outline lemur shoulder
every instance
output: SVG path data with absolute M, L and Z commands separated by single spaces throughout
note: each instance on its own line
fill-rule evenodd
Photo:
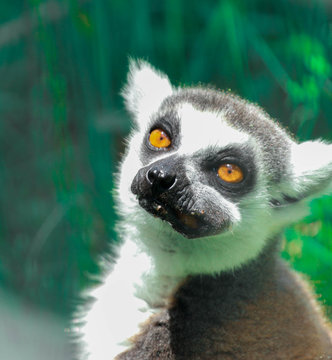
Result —
M 126 87 L 123 92 L 127 108 L 131 114 L 134 122 L 117 185 L 117 204 L 122 220 L 117 226 L 123 240 L 115 264 L 109 266 L 112 270 L 105 278 L 103 284 L 89 293 L 95 300 L 83 318 L 79 359 L 100 360 L 155 360 L 276 359 L 295 360 L 332 359 L 332 339 L 331 332 L 308 285 L 279 256 L 280 240 L 283 228 L 307 215 L 307 201 L 332 190 L 332 145 L 317 140 L 298 143 L 259 107 L 229 93 L 202 87 L 173 87 L 167 76 L 143 61 L 132 61 Z

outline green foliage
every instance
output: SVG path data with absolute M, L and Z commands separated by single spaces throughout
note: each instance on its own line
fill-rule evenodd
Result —
M 331 197 L 325 197 L 311 202 L 311 209 L 312 215 L 308 216 L 303 222 L 297 224 L 293 227 L 286 230 L 285 235 L 286 240 L 283 253 L 284 258 L 292 262 L 294 268 L 305 274 L 310 278 L 319 298 L 325 306 L 327 312 L 332 319 L 332 220 L 332 201 Z
M 51 1 L 29 0 L 23 7 L 20 1 L 5 2 L 1 5 L 0 46 L 0 220 L 0 281 L 2 286 L 43 307 L 65 314 L 69 313 L 73 298 L 80 290 L 94 281 L 88 274 L 99 274 L 97 256 L 107 250 L 110 243 L 117 241 L 114 229 L 115 217 L 111 192 L 114 187 L 113 174 L 123 148 L 123 140 L 131 127 L 119 94 L 125 79 L 129 56 L 145 58 L 168 73 L 173 81 L 188 84 L 200 82 L 215 84 L 218 88 L 229 89 L 259 104 L 302 139 L 320 136 L 332 141 L 332 88 L 331 75 L 332 39 L 330 27 L 332 9 L 327 1 L 306 2 L 283 0 L 278 2 L 223 0 L 219 1 L 85 0 Z M 286 231 L 284 256 L 311 278 L 322 301 L 332 307 L 331 277 L 332 251 L 332 198 L 323 198 L 312 203 L 312 215 L 303 222 Z

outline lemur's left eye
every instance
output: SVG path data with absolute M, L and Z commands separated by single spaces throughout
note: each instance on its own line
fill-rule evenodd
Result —
M 167 135 L 165 131 L 159 128 L 152 130 L 150 134 L 149 139 L 151 145 L 157 148 L 166 148 L 170 146 L 171 144 L 171 140 L 169 136 Z
M 218 169 L 218 175 L 220 179 L 228 183 L 238 183 L 242 181 L 244 177 L 243 171 L 242 171 L 240 167 L 234 164 L 233 164 L 226 163 L 221 165 Z

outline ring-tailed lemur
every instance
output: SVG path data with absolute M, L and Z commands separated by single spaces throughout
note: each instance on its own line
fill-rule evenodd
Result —
M 135 125 L 129 140 L 127 152 L 121 167 L 118 185 L 118 209 L 123 219 L 117 228 L 123 239 L 114 269 L 105 279 L 105 283 L 91 293 L 95 301 L 85 317 L 82 329 L 82 358 L 91 360 L 132 359 L 144 360 L 169 359 L 173 360 L 252 359 L 328 359 L 332 354 L 331 334 L 308 287 L 278 256 L 280 234 L 285 226 L 303 217 L 307 213 L 306 202 L 319 194 L 331 191 L 332 165 L 332 146 L 319 141 L 310 141 L 298 144 L 261 109 L 231 94 L 201 87 L 176 88 L 171 85 L 167 77 L 142 61 L 132 61 L 128 81 L 123 93 L 127 107 L 134 119 Z

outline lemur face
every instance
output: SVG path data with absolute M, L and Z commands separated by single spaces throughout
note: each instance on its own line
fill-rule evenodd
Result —
M 132 62 L 128 82 L 123 94 L 136 126 L 131 135 L 126 156 L 121 168 L 119 187 L 120 210 L 133 225 L 133 231 L 141 233 L 137 237 L 144 240 L 151 248 L 160 246 L 172 252 L 180 252 L 188 254 L 198 254 L 202 248 L 210 247 L 211 253 L 223 254 L 223 268 L 230 268 L 238 265 L 257 255 L 269 237 L 273 236 L 285 226 L 303 217 L 303 202 L 331 186 L 332 168 L 332 146 L 318 141 L 298 144 L 261 109 L 231 94 L 201 87 L 187 88 L 174 88 L 165 75 L 153 69 L 149 64 L 142 62 Z M 198 266 L 192 259 L 190 271 Z
M 256 187 L 258 169 L 255 163 L 255 144 L 251 143 L 247 135 L 227 125 L 222 113 L 216 114 L 207 111 L 202 112 L 194 107 L 192 103 L 182 102 L 175 106 L 165 105 L 152 118 L 142 138 L 139 157 L 143 166 L 139 169 L 132 182 L 131 190 L 137 197 L 140 206 L 154 216 L 169 223 L 176 231 L 189 238 L 195 238 L 218 234 L 224 232 L 230 231 L 240 218 L 239 210 L 235 204 Z

